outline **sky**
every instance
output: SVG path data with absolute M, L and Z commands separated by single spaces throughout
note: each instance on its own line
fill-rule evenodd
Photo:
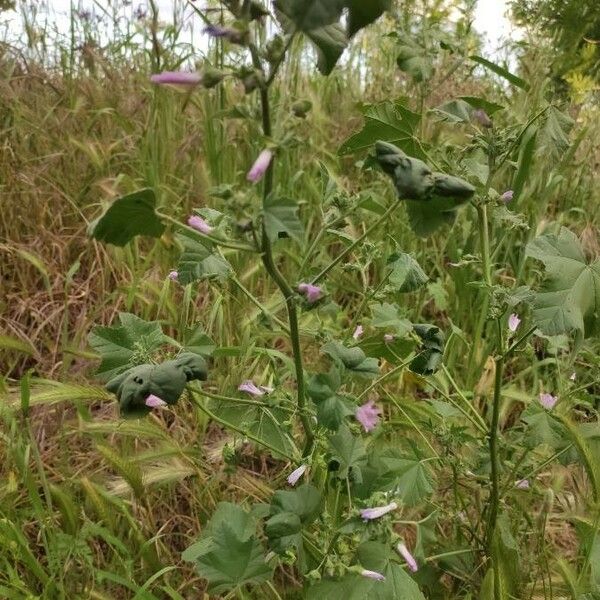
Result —
M 476 10 L 474 28 L 485 37 L 485 50 L 492 56 L 501 45 L 503 40 L 519 34 L 514 30 L 507 16 L 508 6 L 507 0 L 478 0 Z M 113 3 L 106 0 L 45 0 L 45 4 L 50 8 L 51 17 L 62 30 L 68 23 L 67 15 L 71 6 L 71 2 L 82 10 L 91 9 L 96 5 L 106 6 Z M 160 12 L 164 14 L 167 19 L 172 13 L 175 5 L 182 6 L 182 0 L 156 0 Z M 131 6 L 146 5 L 148 0 L 131 0 Z M 18 33 L 15 29 L 19 19 L 14 19 L 10 28 L 10 34 Z

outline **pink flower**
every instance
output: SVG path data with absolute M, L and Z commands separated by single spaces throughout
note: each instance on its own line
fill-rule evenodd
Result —
M 511 332 L 515 332 L 519 326 L 521 320 L 518 315 L 513 313 L 509 316 L 508 323 L 508 327 Z
M 390 512 L 395 511 L 398 507 L 397 502 L 392 502 L 389 504 L 384 506 L 361 509 L 360 514 L 362 519 L 365 521 L 373 520 L 381 517 Z
M 247 175 L 247 180 L 253 183 L 259 182 L 263 177 L 268 169 L 273 157 L 273 153 L 271 150 L 265 149 L 260 154 L 250 170 Z
M 413 572 L 418 572 L 418 565 L 415 558 L 410 552 L 407 547 L 404 543 L 398 543 L 397 548 L 398 553 L 403 557 L 406 562 L 409 569 Z
M 517 489 L 526 490 L 530 489 L 530 484 L 528 480 L 526 479 L 522 479 L 515 482 L 515 486 Z
M 548 410 L 552 410 L 559 398 L 548 393 L 541 393 L 539 396 L 539 400 L 543 407 Z
M 202 217 L 195 215 L 189 217 L 187 222 L 189 226 L 198 231 L 205 234 L 209 234 L 213 229 Z
M 363 335 L 364 331 L 362 325 L 358 325 L 355 330 L 353 334 L 353 339 L 357 340 L 358 339 Z
M 378 572 L 370 570 L 364 569 L 361 572 L 361 576 L 369 578 L 374 579 L 378 581 L 385 581 L 385 576 L 382 574 Z
M 297 288 L 300 293 L 304 294 L 309 304 L 313 304 L 322 297 L 322 289 L 318 286 L 307 283 L 300 283 Z
M 379 421 L 381 411 L 375 404 L 373 400 L 370 400 L 356 409 L 355 418 L 360 422 L 366 432 L 369 432 L 375 429 Z
M 391 343 L 395 340 L 395 336 L 393 334 L 389 334 L 387 333 L 385 334 L 384 335 L 384 341 L 387 343 Z
M 167 403 L 156 395 L 151 394 L 146 398 L 145 403 L 145 405 L 151 408 L 159 408 L 163 407 L 167 405 Z
M 178 272 L 175 270 L 171 270 L 168 276 L 168 278 L 172 281 L 176 281 L 178 278 Z
M 262 396 L 269 393 L 273 391 L 273 388 L 265 386 L 256 386 L 251 380 L 247 380 L 240 384 L 237 390 L 241 391 L 246 392 L 254 396 Z
M 295 485 L 305 472 L 307 469 L 307 465 L 302 465 L 297 468 L 288 476 L 287 481 L 291 486 L 295 486 Z
M 224 38 L 230 41 L 230 42 L 239 44 L 243 39 L 243 33 L 236 29 L 214 25 L 209 25 L 203 29 L 203 32 L 213 37 L 218 38 Z
M 514 196 L 514 191 L 512 190 L 507 190 L 500 196 L 500 200 L 505 203 L 508 203 L 512 201 Z
M 200 84 L 202 80 L 201 74 L 189 72 L 178 72 L 166 71 L 161 73 L 152 75 L 150 79 L 152 83 L 162 85 L 166 84 L 190 86 L 194 86 Z
M 480 125 L 485 128 L 490 128 L 493 124 L 490 118 L 487 114 L 483 109 L 475 109 L 472 114 L 472 120 Z

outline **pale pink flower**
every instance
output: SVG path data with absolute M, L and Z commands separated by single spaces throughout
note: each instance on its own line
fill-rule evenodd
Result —
M 259 182 L 263 177 L 268 169 L 273 157 L 273 153 L 270 149 L 266 149 L 261 152 L 253 165 L 247 175 L 247 180 L 253 183 Z
M 509 316 L 508 323 L 508 327 L 511 332 L 515 332 L 519 326 L 521 320 L 517 314 L 514 313 Z
M 307 469 L 307 465 L 302 465 L 297 468 L 288 476 L 287 481 L 291 486 L 295 486 L 299 479 L 300 479 Z
M 539 400 L 543 407 L 548 410 L 552 410 L 559 398 L 548 393 L 540 393 Z
M 369 432 L 375 429 L 379 421 L 381 410 L 375 404 L 373 400 L 370 400 L 356 409 L 355 418 L 360 422 L 366 432 Z
M 166 84 L 190 86 L 194 86 L 200 84 L 202 80 L 201 74 L 190 72 L 178 72 L 166 71 L 158 74 L 153 74 L 150 79 L 152 83 L 162 85 Z
M 171 270 L 168 276 L 168 278 L 172 281 L 176 281 L 178 278 L 178 272 L 175 270 Z
M 515 486 L 517 489 L 526 490 L 530 489 L 530 484 L 528 480 L 526 479 L 522 479 L 515 482 Z
M 409 569 L 413 572 L 418 572 L 418 565 L 415 558 L 410 552 L 407 547 L 404 543 L 398 543 L 397 548 L 398 553 L 403 557 L 406 562 Z
M 375 571 L 364 569 L 361 572 L 361 576 L 369 578 L 374 579 L 378 581 L 385 581 L 385 576 L 381 573 Z
M 297 288 L 300 293 L 304 294 L 307 300 L 310 304 L 314 303 L 322 297 L 322 290 L 319 286 L 313 285 L 309 283 L 300 283 Z
M 201 216 L 193 215 L 188 218 L 187 224 L 194 229 L 204 234 L 210 234 L 213 229 Z
M 273 388 L 266 386 L 256 386 L 252 380 L 246 380 L 239 385 L 238 390 L 248 393 L 254 396 L 264 396 L 264 395 L 272 392 Z
M 391 343 L 395 340 L 395 336 L 392 334 L 387 333 L 385 334 L 384 335 L 384 341 L 387 343 Z
M 512 201 L 514 196 L 514 191 L 512 190 L 507 190 L 500 196 L 500 200 L 505 203 L 508 203 Z
M 487 113 L 482 109 L 475 109 L 472 114 L 472 120 L 474 121 L 483 127 L 488 128 L 492 127 L 493 123 Z
M 576 373 L 574 372 L 570 375 L 569 379 L 572 381 L 575 381 L 576 379 Z
M 390 512 L 395 511 L 398 507 L 397 502 L 392 502 L 389 504 L 384 506 L 361 509 L 360 512 L 361 518 L 365 521 L 373 520 L 381 517 Z
M 163 407 L 167 405 L 167 402 L 166 402 L 156 395 L 150 394 L 145 400 L 145 405 L 151 408 L 159 408 Z
M 364 329 L 362 325 L 358 325 L 355 330 L 353 334 L 353 339 L 357 340 L 358 339 L 363 335 L 364 331 Z

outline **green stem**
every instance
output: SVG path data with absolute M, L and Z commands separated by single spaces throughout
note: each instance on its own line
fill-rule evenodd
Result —
M 311 281 L 313 285 L 317 283 L 321 280 L 336 266 L 376 229 L 397 209 L 401 202 L 398 198 L 374 224 L 365 231 L 362 235 L 343 251 Z

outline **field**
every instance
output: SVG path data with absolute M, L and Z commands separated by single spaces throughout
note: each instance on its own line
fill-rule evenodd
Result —
M 18 18 L 25 34 L 0 46 L 0 599 L 136 600 L 220 598 L 292 600 L 554 599 L 600 599 L 600 178 L 600 47 L 582 33 L 570 52 L 523 20 L 523 39 L 492 58 L 472 25 L 473 2 L 373 0 L 281 0 L 270 3 L 232 1 L 175 3 L 173 15 L 123 3 L 72 12 L 64 31 L 48 27 L 35 3 L 19 3 L 16 16 L 0 5 L 0 21 Z

